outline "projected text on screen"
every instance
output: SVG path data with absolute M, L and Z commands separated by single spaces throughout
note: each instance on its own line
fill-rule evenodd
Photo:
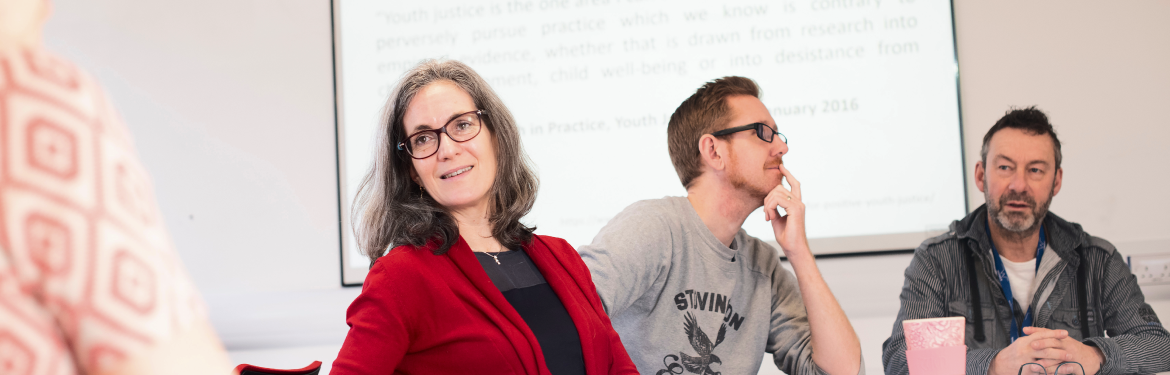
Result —
M 566 238 L 572 245 L 586 244 L 611 217 L 633 201 L 685 194 L 666 151 L 666 124 L 675 108 L 705 82 L 731 74 L 755 79 L 762 88 L 762 100 L 790 142 L 785 164 L 803 183 L 811 239 L 856 238 L 847 245 L 813 246 L 817 253 L 910 248 L 966 213 L 950 1 L 922 0 L 686 1 L 588 0 L 437 1 L 408 4 L 366 0 L 340 0 L 336 14 L 339 123 L 345 210 L 370 164 L 380 112 L 398 77 L 421 60 L 431 58 L 457 59 L 477 70 L 500 95 L 518 120 L 525 149 L 534 162 L 542 182 L 538 202 L 526 221 L 538 227 L 538 233 Z M 753 236 L 772 241 L 771 228 L 758 210 L 743 226 Z M 353 267 L 369 265 L 363 256 L 350 256 Z M 357 252 L 347 238 L 347 251 Z

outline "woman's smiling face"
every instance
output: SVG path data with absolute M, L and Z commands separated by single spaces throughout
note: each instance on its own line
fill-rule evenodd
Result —
M 486 210 L 490 201 L 489 194 L 496 176 L 497 162 L 493 134 L 482 120 L 484 124 L 478 135 L 464 142 L 454 142 L 445 134 L 440 134 L 439 145 L 435 154 L 423 159 L 413 159 L 412 179 L 425 188 L 426 192 L 441 205 L 450 210 L 460 210 L 476 207 Z M 456 116 L 478 109 L 469 93 L 449 81 L 436 81 L 421 89 L 410 102 L 404 114 L 403 123 L 407 137 L 421 130 L 440 129 Z

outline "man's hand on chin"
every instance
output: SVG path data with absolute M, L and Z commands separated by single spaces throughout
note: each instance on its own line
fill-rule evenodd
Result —
M 805 230 L 805 206 L 801 198 L 801 190 L 800 183 L 784 166 L 780 165 L 783 180 L 787 180 L 792 189 L 790 190 L 784 187 L 783 183 L 779 184 L 765 197 L 764 204 L 765 219 L 771 222 L 777 242 L 781 247 L 787 257 L 791 258 L 795 255 L 811 255 Z M 783 208 L 787 215 L 780 215 L 778 208 Z

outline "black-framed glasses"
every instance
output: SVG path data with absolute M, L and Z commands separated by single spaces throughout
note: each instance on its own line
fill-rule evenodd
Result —
M 1082 365 L 1077 362 L 1062 362 L 1057 365 L 1052 375 L 1065 375 L 1069 374 L 1080 375 L 1085 375 L 1085 373 Z M 1023 365 L 1022 365 L 1018 373 L 1020 375 L 1048 375 L 1045 367 L 1037 363 L 1028 363 Z
M 766 124 L 757 122 L 752 124 L 724 129 L 709 134 L 716 136 L 723 136 L 746 130 L 754 130 L 758 138 L 766 142 L 771 143 L 777 134 L 785 144 L 789 144 L 786 136 L 785 136 Z
M 471 140 L 479 134 L 483 126 L 481 116 L 487 113 L 482 110 L 476 110 L 457 115 L 441 128 L 435 129 L 420 130 L 408 136 L 406 142 L 400 142 L 396 149 L 406 151 L 413 159 L 425 159 L 435 154 L 438 150 L 441 138 L 440 134 L 445 133 L 453 141 L 462 143 Z

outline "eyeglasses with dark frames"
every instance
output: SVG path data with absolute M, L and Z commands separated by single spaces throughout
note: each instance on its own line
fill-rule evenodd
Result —
M 710 133 L 713 136 L 723 136 L 746 130 L 755 130 L 757 137 L 766 142 L 771 143 L 777 134 L 785 144 L 789 144 L 786 136 L 785 136 L 766 124 L 757 122 L 752 124 L 729 128 Z
M 437 129 L 420 130 L 408 136 L 406 142 L 400 142 L 397 146 L 398 151 L 406 151 L 413 159 L 425 159 L 437 153 L 441 139 L 440 133 L 446 134 L 452 141 L 461 143 L 471 140 L 479 134 L 483 126 L 481 117 L 487 113 L 483 110 L 476 110 L 460 114 L 455 116 L 442 127 Z
M 1069 375 L 1067 374 L 1081 375 L 1085 375 L 1083 367 L 1079 362 L 1063 362 L 1058 364 L 1052 374 Z M 1022 365 L 1018 373 L 1020 375 L 1048 375 L 1045 367 L 1037 363 L 1028 363 L 1023 365 Z

